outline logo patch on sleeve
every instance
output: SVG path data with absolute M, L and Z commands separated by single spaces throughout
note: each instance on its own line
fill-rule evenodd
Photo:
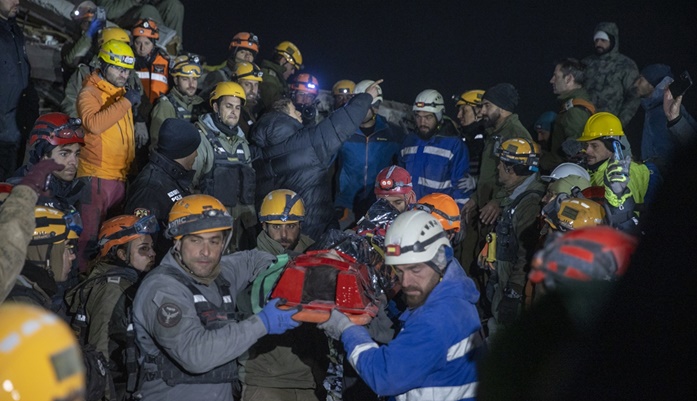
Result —
M 157 314 L 157 319 L 160 324 L 166 328 L 170 328 L 176 326 L 181 320 L 182 316 L 182 312 L 180 308 L 176 305 L 171 303 L 165 303 L 158 309 Z
M 145 217 L 150 215 L 151 213 L 149 209 L 141 208 L 136 208 L 133 213 L 133 214 L 139 218 Z

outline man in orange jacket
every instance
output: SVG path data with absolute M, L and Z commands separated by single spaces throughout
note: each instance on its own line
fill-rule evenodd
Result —
M 82 121 L 85 132 L 85 145 L 82 151 L 77 175 L 79 179 L 85 181 L 84 195 L 79 206 L 84 226 L 78 242 L 78 265 L 81 272 L 86 272 L 88 259 L 90 255 L 86 253 L 88 242 L 97 238 L 99 226 L 110 210 L 124 200 L 126 175 L 135 156 L 135 143 L 133 109 L 140 101 L 141 95 L 137 89 L 125 87 L 130 70 L 134 69 L 135 59 L 132 49 L 125 43 L 113 40 L 103 43 L 99 53 L 100 65 L 85 81 L 83 88 L 78 95 L 77 110 Z

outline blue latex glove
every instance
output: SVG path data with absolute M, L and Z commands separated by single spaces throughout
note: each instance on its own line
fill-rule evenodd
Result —
M 346 315 L 334 308 L 331 313 L 330 318 L 326 321 L 318 325 L 317 327 L 325 331 L 327 335 L 336 340 L 340 340 L 343 332 L 350 327 L 354 325 Z
M 101 20 L 100 19 L 95 17 L 91 22 L 87 31 L 86 34 L 88 37 L 92 38 L 104 27 L 105 23 L 105 21 Z
M 283 305 L 286 301 L 279 298 L 276 298 L 269 301 L 263 309 L 257 314 L 265 325 L 268 334 L 281 334 L 290 329 L 297 328 L 300 324 L 300 322 L 293 320 L 292 317 L 303 308 L 299 305 L 287 310 L 277 308 L 277 305 Z

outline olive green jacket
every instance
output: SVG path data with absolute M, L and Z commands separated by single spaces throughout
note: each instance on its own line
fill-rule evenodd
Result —
M 176 104 L 173 103 L 168 96 L 161 96 L 156 103 L 151 112 L 150 117 L 150 151 L 156 149 L 159 136 L 159 131 L 164 121 L 169 118 L 177 118 L 175 107 L 180 106 L 192 113 L 194 107 L 201 104 L 205 101 L 198 95 L 191 96 L 187 96 L 181 93 L 176 87 L 172 87 L 168 95 L 172 95 Z
M 549 152 L 544 152 L 540 162 L 542 169 L 547 171 L 551 171 L 558 165 L 568 160 L 562 148 L 562 144 L 567 140 L 574 140 L 580 137 L 583 132 L 586 122 L 592 113 L 588 109 L 579 106 L 571 107 L 567 107 L 567 104 L 575 99 L 579 99 L 591 102 L 590 97 L 585 89 L 578 88 L 561 95 L 558 98 L 562 108 L 554 122 L 550 138 L 551 144 Z
M 24 185 L 18 185 L 13 188 L 11 193 L 0 207 L 0 230 L 3 234 L 3 239 L 0 243 L 0 303 L 4 300 L 13 287 L 16 279 L 23 268 L 26 257 L 27 249 L 35 228 L 34 208 L 38 197 L 37 193 L 29 187 Z
M 259 87 L 261 107 L 259 109 L 263 111 L 269 111 L 274 102 L 279 99 L 286 97 L 289 97 L 289 87 L 283 76 L 284 68 L 278 64 L 264 59 L 261 64 L 261 68 L 263 73 L 263 81 L 261 82 Z

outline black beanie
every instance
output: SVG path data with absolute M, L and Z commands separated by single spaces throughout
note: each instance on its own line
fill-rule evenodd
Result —
M 168 118 L 162 123 L 159 133 L 159 137 L 157 147 L 157 152 L 168 158 L 173 160 L 183 158 L 192 154 L 198 147 L 201 140 L 199 132 L 193 124 L 185 120 L 174 118 Z
M 507 83 L 500 83 L 488 89 L 484 94 L 482 98 L 482 102 L 486 100 L 506 111 L 513 112 L 518 104 L 519 97 L 514 85 Z

